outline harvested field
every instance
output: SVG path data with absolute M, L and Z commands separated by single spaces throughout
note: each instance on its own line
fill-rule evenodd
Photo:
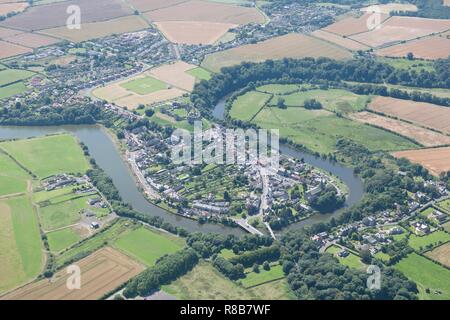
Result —
M 376 52 L 377 55 L 391 57 L 406 57 L 408 53 L 412 52 L 416 58 L 433 60 L 447 58 L 450 54 L 450 40 L 446 37 L 441 35 L 437 35 L 432 37 L 416 40 L 403 44 L 401 44 L 381 49 Z
M 48 46 L 56 43 L 61 41 L 55 38 L 37 34 L 33 33 L 23 33 L 6 38 L 3 39 L 3 40 L 19 45 L 26 47 L 32 48 L 36 48 L 44 46 Z
M 443 145 L 450 145 L 450 137 L 442 134 L 401 121 L 368 112 L 360 112 L 351 115 L 351 118 L 360 122 L 377 126 L 410 138 L 416 141 L 424 146 L 431 147 Z
M 420 164 L 426 168 L 433 174 L 437 176 L 441 173 L 450 171 L 450 147 L 444 147 L 442 148 L 436 148 L 417 150 L 402 151 L 393 153 L 394 156 L 398 158 L 408 158 L 411 162 Z
M 158 91 L 147 95 L 131 95 L 117 99 L 114 103 L 121 107 L 126 107 L 130 109 L 136 109 L 140 104 L 147 105 L 155 103 L 173 99 L 181 96 L 187 92 L 174 88 L 170 88 L 172 89 L 167 89 Z
M 341 35 L 346 36 L 350 35 L 369 31 L 367 24 L 369 18 L 370 18 L 371 14 L 367 13 L 357 18 L 351 17 L 344 19 L 322 29 L 322 30 Z M 389 15 L 381 14 L 380 22 L 382 22 L 389 18 Z
M 164 21 L 206 21 L 220 23 L 243 24 L 247 24 L 252 22 L 257 23 L 263 23 L 266 19 L 257 9 L 219 3 L 207 2 L 196 0 L 192 0 L 176 5 L 145 13 L 144 15 L 153 21 L 159 22 Z
M 395 11 L 417 11 L 418 9 L 415 5 L 411 4 L 394 3 L 391 3 L 387 4 L 380 4 L 367 7 L 361 9 L 361 11 L 366 12 L 379 12 L 385 14 L 390 14 L 390 12 Z
M 17 45 L 7 42 L 0 40 L 0 59 L 11 57 L 23 54 L 32 52 L 32 49 Z
M 416 102 L 407 100 L 396 99 L 387 97 L 377 97 L 369 104 L 369 109 L 385 114 L 423 126 L 440 131 L 444 133 L 450 134 L 450 108 L 427 103 Z
M 450 28 L 450 20 L 432 19 L 428 19 L 413 17 L 407 17 L 393 16 L 381 25 L 381 28 L 366 32 L 352 35 L 350 38 L 372 47 L 377 47 L 398 42 L 411 40 L 426 36 L 435 33 L 444 32 Z
M 150 0 L 152 1 L 146 0 L 128 0 L 128 1 L 133 7 L 142 12 L 144 12 L 168 7 L 187 1 L 185 0 Z
M 426 253 L 425 255 L 430 258 L 434 260 L 439 262 L 448 267 L 450 267 L 450 243 L 446 243 Z
M 337 45 L 353 51 L 364 50 L 368 50 L 371 48 L 363 44 L 353 40 L 336 34 L 321 30 L 317 30 L 310 34 L 325 41 L 333 43 Z
M 174 43 L 196 45 L 204 44 L 202 45 L 213 44 L 219 40 L 222 36 L 228 32 L 228 30 L 237 26 L 236 24 L 210 22 L 188 21 L 167 21 L 165 22 L 157 22 L 155 24 L 168 40 Z
M 76 263 L 81 269 L 81 290 L 68 290 L 66 284 L 69 276 L 65 269 L 57 273 L 50 282 L 46 279 L 25 286 L 2 297 L 3 300 L 94 300 L 99 299 L 145 269 L 144 267 L 118 251 L 108 247 L 96 252 Z
M 28 6 L 28 3 L 26 2 L 14 3 L 1 3 L 0 1 L 0 16 L 5 16 L 9 13 L 14 12 L 21 12 L 25 10 Z M 10 1 L 8 2 L 12 2 L 14 1 Z
M 75 29 L 71 30 L 66 28 L 65 26 L 43 30 L 40 32 L 42 33 L 61 38 L 74 42 L 79 42 L 107 36 L 114 34 L 118 34 L 137 31 L 145 29 L 149 27 L 146 21 L 140 17 L 135 15 L 133 15 L 102 22 L 84 23 L 79 30 Z
M 126 4 L 119 0 L 73 0 L 69 1 L 53 3 L 47 5 L 35 6 L 30 8 L 25 12 L 10 18 L 0 23 L 1 26 L 15 28 L 23 30 L 39 30 L 57 27 L 66 25 L 68 15 L 66 12 L 68 5 L 78 5 L 82 13 L 82 23 L 98 22 L 116 18 L 132 14 L 131 8 Z
M 183 62 L 179 62 L 174 64 L 162 66 L 142 73 L 133 77 L 106 85 L 106 86 L 97 88 L 93 92 L 94 95 L 99 98 L 122 107 L 126 107 L 130 109 L 135 109 L 141 104 L 147 105 L 176 98 L 181 96 L 187 92 L 183 89 L 179 89 L 183 86 L 192 90 L 193 84 L 195 81 L 195 77 L 184 72 L 197 67 Z M 167 88 L 165 89 L 154 91 L 144 94 L 136 94 L 138 93 L 126 89 L 123 85 L 132 81 L 142 79 L 148 77 L 158 78 L 157 80 L 165 82 L 166 80 L 172 82 L 167 84 Z M 170 87 L 180 85 L 180 88 Z
M 245 61 L 259 62 L 269 59 L 295 58 L 312 57 L 327 57 L 335 59 L 350 59 L 353 55 L 348 51 L 326 42 L 306 35 L 292 33 L 290 34 L 274 38 L 255 44 L 246 45 L 216 53 L 206 56 L 202 64 L 206 69 L 217 72 L 223 67 L 235 65 Z
M 5 28 L 0 27 L 0 39 L 7 38 L 5 37 L 10 37 L 19 34 L 24 32 L 22 31 L 21 31 Z
M 159 80 L 167 83 L 175 87 L 177 87 L 187 91 L 192 91 L 196 80 L 194 76 L 187 73 L 187 71 L 198 67 L 182 61 L 178 61 L 172 64 L 168 64 L 152 69 L 149 73 L 154 77 Z

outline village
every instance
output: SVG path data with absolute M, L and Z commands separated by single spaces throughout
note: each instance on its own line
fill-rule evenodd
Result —
M 379 258 L 390 259 L 385 255 L 388 246 L 396 241 L 407 239 L 412 235 L 418 239 L 425 238 L 435 233 L 442 232 L 443 225 L 450 220 L 448 213 L 450 208 L 448 205 L 450 197 L 447 189 L 444 183 L 431 181 L 424 181 L 425 185 L 434 187 L 438 190 L 439 194 L 434 200 L 420 191 L 410 194 L 408 202 L 406 206 L 401 206 L 397 203 L 397 210 L 387 210 L 379 212 L 370 217 L 366 217 L 359 222 L 351 223 L 336 228 L 331 232 L 321 232 L 312 236 L 311 239 L 317 242 L 321 247 L 323 253 L 332 247 L 339 247 L 337 254 L 342 260 L 348 257 L 353 253 L 358 255 L 362 252 L 370 252 L 371 255 Z M 427 244 L 429 245 L 413 248 L 419 251 L 429 250 L 435 244 Z M 397 174 L 404 175 L 403 171 Z
M 324 194 L 331 191 L 336 201 L 333 211 L 343 205 L 346 193 L 338 179 L 316 169 L 300 160 L 281 155 L 280 166 L 276 172 L 267 175 L 266 163 L 261 162 L 229 165 L 205 164 L 198 165 L 188 164 L 173 164 L 171 160 L 171 148 L 180 142 L 156 127 L 152 130 L 143 125 L 123 132 L 123 137 L 127 148 L 126 157 L 135 176 L 148 198 L 162 207 L 174 213 L 204 222 L 209 220 L 225 222 L 233 221 L 249 232 L 261 235 L 268 232 L 273 235 L 273 229 L 278 230 L 292 223 L 305 219 L 318 212 L 314 207 L 315 200 Z M 214 123 L 213 133 L 225 140 L 226 129 Z M 121 111 L 125 115 L 136 120 L 140 117 L 132 113 Z M 109 110 L 115 110 L 114 106 L 110 105 Z M 197 114 L 192 107 L 191 114 Z M 286 216 L 286 209 L 291 212 Z
M 80 43 L 65 42 L 55 46 L 39 48 L 34 53 L 20 57 L 11 62 L 10 67 L 33 70 L 41 72 L 25 81 L 30 89 L 22 93 L 3 99 L 4 107 L 14 106 L 19 103 L 36 109 L 43 108 L 60 108 L 95 103 L 90 94 L 90 90 L 116 80 L 126 78 L 139 73 L 148 68 L 174 60 L 173 48 L 169 42 L 163 38 L 154 27 L 141 31 L 116 35 Z M 45 73 L 45 77 L 41 73 Z
M 321 28 L 331 22 L 337 16 L 347 11 L 337 7 L 318 6 L 314 4 L 305 4 L 291 3 L 286 5 L 278 3 L 273 3 L 265 5 L 261 8 L 269 18 L 268 22 L 262 25 L 254 23 L 243 25 L 228 31 L 235 36 L 229 41 L 222 41 L 213 45 L 178 45 L 179 51 L 182 59 L 187 62 L 195 64 L 201 63 L 206 55 L 249 44 L 260 42 L 275 37 L 294 32 L 303 33 L 308 33 Z

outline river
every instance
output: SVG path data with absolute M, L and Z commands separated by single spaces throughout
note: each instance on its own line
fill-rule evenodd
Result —
M 62 132 L 69 132 L 74 135 L 87 146 L 92 157 L 103 170 L 111 177 L 121 196 L 124 201 L 131 204 L 133 208 L 145 214 L 152 216 L 158 216 L 175 226 L 183 227 L 190 232 L 209 232 L 227 234 L 241 235 L 245 232 L 239 228 L 234 228 L 223 226 L 219 224 L 200 224 L 196 221 L 170 213 L 154 205 L 147 200 L 139 190 L 135 181 L 129 168 L 122 158 L 111 138 L 105 130 L 99 126 L 64 126 L 54 127 L 50 126 L 36 127 L 4 127 L 0 126 L 0 139 L 19 139 L 42 136 Z
M 355 175 L 353 170 L 338 163 L 312 155 L 312 154 L 295 149 L 290 146 L 285 144 L 280 144 L 280 151 L 281 153 L 297 159 L 304 159 L 305 162 L 330 173 L 342 180 L 347 186 L 349 192 L 345 203 L 345 207 L 351 206 L 360 201 L 364 193 L 364 188 L 362 180 L 357 176 Z M 333 216 L 340 213 L 343 209 L 341 209 L 329 214 L 317 214 L 309 218 L 293 224 L 283 229 L 283 232 L 300 228 L 304 226 L 327 221 Z M 212 113 L 213 117 L 219 120 L 223 120 L 225 112 L 226 98 L 219 101 L 216 105 Z
M 40 127 L 18 126 L 0 126 L 0 140 L 11 139 L 20 139 L 64 132 L 68 132 L 74 135 L 89 148 L 90 153 L 100 167 L 111 177 L 123 200 L 132 205 L 134 209 L 151 216 L 157 216 L 174 225 L 184 228 L 190 232 L 209 232 L 227 234 L 241 235 L 245 232 L 238 228 L 233 228 L 215 224 L 200 224 L 193 220 L 169 213 L 149 202 L 140 191 L 128 166 L 122 158 L 113 141 L 104 128 L 97 126 L 76 125 L 78 126 L 44 126 Z M 306 162 L 330 172 L 344 181 L 349 188 L 349 195 L 346 202 L 346 206 L 350 206 L 360 200 L 363 194 L 363 185 L 361 180 L 353 174 L 352 170 L 341 165 L 330 161 L 315 157 L 310 154 L 293 149 L 283 144 L 280 149 L 283 153 L 300 159 L 303 158 Z M 309 224 L 325 221 L 334 214 L 324 215 L 317 214 L 310 218 L 294 224 L 282 231 L 299 228 Z M 223 101 L 215 107 L 214 114 L 218 119 L 223 118 L 224 104 Z

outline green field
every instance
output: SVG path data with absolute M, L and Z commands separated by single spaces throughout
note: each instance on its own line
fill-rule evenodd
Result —
M 427 209 L 420 211 L 420 214 L 425 217 L 427 217 L 435 211 L 436 210 L 432 207 L 428 207 Z
M 269 85 L 265 85 L 257 87 L 256 90 L 262 92 L 274 94 L 279 94 L 283 95 L 285 94 L 292 93 L 299 90 L 302 86 L 302 88 L 307 88 L 308 86 L 309 85 L 299 84 L 300 85 L 294 84 L 267 84 Z
M 133 80 L 130 81 L 120 85 L 120 86 L 137 94 L 144 95 L 152 93 L 157 91 L 162 90 L 167 88 L 167 84 L 163 82 L 152 77 L 147 76 L 147 77 L 137 79 Z
M 425 300 L 434 299 L 446 300 L 450 299 L 450 270 L 446 269 L 435 263 L 415 253 L 412 253 L 395 265 L 395 268 L 399 270 L 407 277 L 411 280 L 417 283 L 419 290 L 419 298 Z M 430 293 L 426 293 L 426 288 L 430 289 Z M 440 294 L 435 294 L 435 291 L 443 292 Z
M 180 121 L 178 121 L 174 118 L 166 114 L 162 113 L 158 111 L 153 114 L 153 116 L 149 118 L 151 121 L 162 126 L 168 126 L 172 127 L 186 130 L 192 132 L 194 131 L 194 125 L 192 125 L 188 122 L 189 121 L 184 119 Z M 211 123 L 206 119 L 202 119 L 202 123 L 203 129 L 207 129 L 211 127 Z
M 10 154 L 16 160 L 40 178 L 44 178 L 52 175 L 64 173 L 83 174 L 89 169 L 89 164 L 84 155 L 82 150 L 74 137 L 67 134 L 62 134 L 38 138 L 6 142 L 0 143 L 0 147 Z
M 247 274 L 245 278 L 240 280 L 240 281 L 245 288 L 248 288 L 260 285 L 271 281 L 278 280 L 285 277 L 283 270 L 281 265 L 271 266 L 271 269 L 267 271 L 260 267 L 260 273 L 251 272 Z
M 424 236 L 419 236 L 412 234 L 409 239 L 409 245 L 414 249 L 419 251 L 427 249 L 428 244 L 433 246 L 431 247 L 435 247 L 450 240 L 450 234 L 447 233 L 443 231 L 436 231 L 432 233 Z
M 346 257 L 339 257 L 338 254 L 342 249 L 337 246 L 333 245 L 328 248 L 327 248 L 326 252 L 332 254 L 338 259 L 340 263 L 351 268 L 360 269 L 362 269 L 364 265 L 363 264 L 358 256 L 350 252 L 348 256 Z
M 390 260 L 390 256 L 387 254 L 380 251 L 378 252 L 373 256 L 380 260 L 384 262 L 386 262 Z
M 127 231 L 133 228 L 134 223 L 128 220 L 118 219 L 109 227 L 103 230 L 86 240 L 82 242 L 78 245 L 66 251 L 59 255 L 55 259 L 56 265 L 58 268 L 65 264 L 69 261 L 77 260 L 86 255 L 95 251 L 104 246 L 113 242 L 121 235 Z
M 438 207 L 443 209 L 444 210 L 448 212 L 450 212 L 450 199 L 445 199 L 447 200 L 444 200 L 438 203 L 437 204 Z
M 37 203 L 43 202 L 45 201 L 49 201 L 53 198 L 63 195 L 70 194 L 72 193 L 74 187 L 70 186 L 69 187 L 65 187 L 49 191 L 41 190 L 43 191 L 34 192 L 33 195 L 33 201 Z
M 219 255 L 225 259 L 229 259 L 235 257 L 236 255 L 232 250 L 228 249 L 225 249 L 221 250 L 221 251 Z
M 0 71 L 0 87 L 25 79 L 29 78 L 34 75 L 34 73 L 29 71 L 23 70 L 10 69 L 7 69 Z
M 67 248 L 76 243 L 82 238 L 76 231 L 71 228 L 66 228 L 60 230 L 48 233 L 47 236 L 50 249 L 53 252 L 58 252 L 66 248 Z
M 27 86 L 22 82 L 17 82 L 12 84 L 4 86 L 5 87 L 0 87 L 0 99 L 3 99 L 11 97 L 24 92 L 28 90 Z
M 321 110 L 309 110 L 299 107 L 292 107 L 285 109 L 281 109 L 276 107 L 268 108 L 266 107 L 254 118 L 252 122 L 265 129 L 279 129 L 280 135 L 289 138 L 295 142 L 303 145 L 313 151 L 324 153 L 329 153 L 335 150 L 336 141 L 341 138 L 350 139 L 365 146 L 369 149 L 375 151 L 380 150 L 389 151 L 396 150 L 413 149 L 418 146 L 407 139 L 386 131 L 339 117 L 329 111 Z
M 434 71 L 433 62 L 433 61 L 411 60 L 409 60 L 405 58 L 395 58 L 381 57 L 377 57 L 377 59 L 381 62 L 386 63 L 398 69 L 415 70 L 415 71 L 420 73 L 422 70 L 432 72 Z
M 220 273 L 208 262 L 204 261 L 200 261 L 198 265 L 191 271 L 185 275 L 168 285 L 163 286 L 162 290 L 167 293 L 174 296 L 178 299 L 185 300 L 191 299 L 196 300 L 258 300 L 265 299 L 270 300 L 274 299 L 281 300 L 286 300 L 295 298 L 291 293 L 285 280 L 274 281 L 253 288 L 247 289 L 240 286 L 233 281 L 229 280 Z
M 26 191 L 27 187 L 27 179 L 31 179 L 29 175 L 9 157 L 3 153 L 0 152 L 0 169 L 1 167 L 0 176 L 0 196 L 8 195 L 9 194 L 22 193 Z
M 25 195 L 20 197 L 5 199 L 0 201 L 0 264 L 2 268 L 2 272 L 0 272 L 0 292 L 5 291 L 34 278 L 40 273 L 43 261 L 41 239 L 36 215 L 32 208 L 31 204 Z
M 340 89 L 330 89 L 328 90 L 311 90 L 298 92 L 281 96 L 285 99 L 285 103 L 287 106 L 294 107 L 303 106 L 306 100 L 315 99 L 321 102 L 323 106 L 323 108 L 334 112 L 349 113 L 364 110 L 369 99 L 369 97 L 364 95 L 357 95 L 348 91 Z M 278 100 L 276 96 L 271 102 L 274 106 Z
M 188 70 L 189 71 L 185 72 L 195 77 L 200 80 L 210 80 L 212 76 L 211 73 L 203 68 L 199 67 Z
M 181 238 L 177 238 L 168 234 L 152 231 L 144 227 L 142 227 L 132 231 L 120 238 L 115 242 L 114 246 L 140 261 L 148 266 L 154 265 L 157 260 L 164 255 L 174 253 L 182 248 L 184 242 Z
M 44 230 L 49 231 L 56 229 L 65 227 L 76 223 L 80 220 L 81 216 L 81 211 L 90 207 L 87 203 L 89 197 L 82 197 L 46 206 L 40 207 L 39 211 L 41 223 Z
M 341 138 L 351 139 L 373 151 L 391 151 L 417 148 L 419 146 L 405 138 L 389 132 L 345 118 L 338 115 L 362 111 L 369 100 L 369 96 L 357 95 L 348 91 L 339 89 L 321 90 L 313 90 L 293 92 L 299 89 L 299 85 L 288 84 L 290 85 L 271 84 L 257 88 L 269 94 L 257 91 L 252 91 L 239 96 L 233 103 L 229 114 L 231 118 L 252 122 L 260 127 L 267 129 L 279 129 L 281 136 L 289 138 L 295 142 L 304 145 L 310 150 L 322 153 L 329 153 L 335 150 L 336 141 Z M 324 109 L 318 110 L 308 110 L 303 107 L 305 100 L 315 99 L 321 102 Z M 280 99 L 284 99 L 285 109 L 277 108 L 277 104 Z
M 444 224 L 443 225 L 444 229 L 448 232 L 450 232 L 450 221 Z
M 247 121 L 251 120 L 255 115 L 267 102 L 271 96 L 268 94 L 263 93 L 254 91 L 245 94 L 237 98 L 233 103 L 232 107 L 230 111 L 230 117 L 242 120 Z

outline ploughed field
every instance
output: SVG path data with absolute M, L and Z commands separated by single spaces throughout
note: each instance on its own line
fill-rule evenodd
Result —
M 441 173 L 444 172 L 450 171 L 450 147 L 441 147 L 443 148 L 438 148 L 415 150 L 411 150 L 395 152 L 394 151 L 393 155 L 398 158 L 405 158 L 409 160 L 414 163 L 418 163 L 426 168 L 433 174 L 437 176 Z
M 350 16 L 323 28 L 312 33 L 313 36 L 353 51 L 375 49 L 375 53 L 380 56 L 405 58 L 409 53 L 413 53 L 416 58 L 435 60 L 442 58 L 447 58 L 450 54 L 450 40 L 448 37 L 448 30 L 450 27 L 450 21 L 443 19 L 431 19 L 415 17 L 393 16 L 389 16 L 390 9 L 397 10 L 400 8 L 408 8 L 410 12 L 416 6 L 405 4 L 387 4 L 376 6 L 382 9 L 378 19 L 374 11 L 377 8 L 371 7 L 363 8 L 364 13 L 360 16 Z
M 202 66 L 211 71 L 218 72 L 223 67 L 235 65 L 245 61 L 260 62 L 269 59 L 295 58 L 312 57 L 326 57 L 336 59 L 350 59 L 352 56 L 351 52 L 328 42 L 307 35 L 291 33 L 254 44 L 245 45 L 227 50 L 207 55 L 203 61 Z
M 208 73 L 206 70 L 198 69 L 198 67 L 181 61 L 162 65 L 126 79 L 111 83 L 105 86 L 96 88 L 92 93 L 97 97 L 116 104 L 116 105 L 130 109 L 136 109 L 140 104 L 149 105 L 167 100 L 175 99 L 192 90 L 197 80 L 201 77 L 208 77 Z
M 417 102 L 386 97 L 378 97 L 373 100 L 369 106 L 369 109 L 374 111 L 414 123 L 415 124 L 439 131 L 445 134 L 450 134 L 450 108 L 427 103 Z
M 106 247 L 77 262 L 81 272 L 81 288 L 78 290 L 70 290 L 67 286 L 68 279 L 70 275 L 64 268 L 51 279 L 46 279 L 30 284 L 0 298 L 12 300 L 92 300 L 99 299 L 145 269 L 144 266 L 116 250 Z

